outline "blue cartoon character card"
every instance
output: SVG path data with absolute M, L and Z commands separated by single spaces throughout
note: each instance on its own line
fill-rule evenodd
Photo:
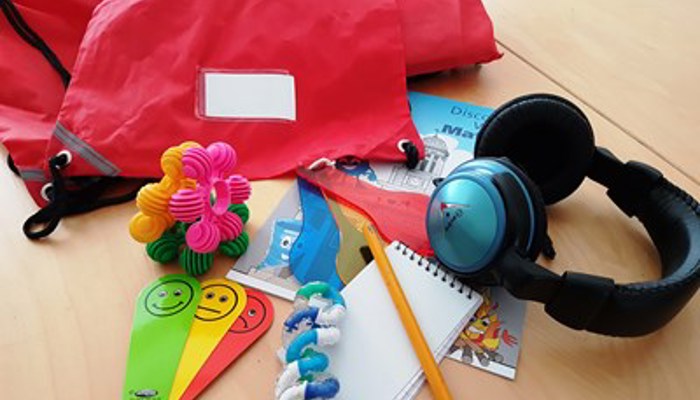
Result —
M 283 197 L 277 207 L 259 230 L 251 242 L 247 252 L 237 260 L 232 268 L 228 273 L 227 277 L 241 284 L 255 288 L 285 299 L 293 300 L 296 292 L 300 286 L 299 282 L 295 277 L 290 266 L 291 253 L 294 245 L 302 230 L 303 222 L 298 185 L 294 183 Z
M 258 267 L 259 269 L 275 271 L 279 277 L 281 275 L 289 274 L 289 269 L 290 253 L 293 245 L 301 232 L 302 226 L 302 220 L 291 218 L 282 218 L 274 221 L 272 229 L 272 234 L 265 257 Z

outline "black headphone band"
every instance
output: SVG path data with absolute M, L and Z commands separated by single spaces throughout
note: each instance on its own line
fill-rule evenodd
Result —
M 597 148 L 588 175 L 592 179 L 608 188 L 607 194 L 620 209 L 631 217 L 636 217 L 642 222 L 658 251 L 662 266 L 662 278 L 657 281 L 619 285 L 611 279 L 582 273 L 567 272 L 560 276 L 533 262 L 528 261 L 514 251 L 508 251 L 502 256 L 499 269 L 505 287 L 517 297 L 544 303 L 546 312 L 560 322 L 570 327 L 615 336 L 640 336 L 660 328 L 673 318 L 689 300 L 700 285 L 700 205 L 688 194 L 664 178 L 660 172 L 645 164 L 637 162 L 622 163 L 606 149 Z

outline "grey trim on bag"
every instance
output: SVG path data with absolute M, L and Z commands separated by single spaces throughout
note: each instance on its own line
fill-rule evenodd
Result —
M 120 169 L 78 137 L 67 129 L 58 121 L 54 130 L 54 134 L 63 145 L 68 149 L 77 153 L 90 164 L 106 176 L 118 176 Z
M 24 181 L 41 182 L 45 182 L 48 180 L 45 175 L 43 170 L 39 169 L 20 169 L 19 172 L 20 176 Z

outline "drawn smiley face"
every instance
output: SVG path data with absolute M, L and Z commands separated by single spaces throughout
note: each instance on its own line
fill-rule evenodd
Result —
M 248 296 L 248 300 L 245 308 L 241 314 L 232 325 L 229 332 L 238 334 L 250 332 L 256 329 L 265 321 L 267 312 L 266 308 L 262 301 L 249 293 Z
M 191 284 L 178 278 L 161 282 L 150 289 L 145 298 L 145 307 L 147 312 L 156 317 L 165 317 L 174 315 L 186 309 L 192 301 L 194 297 L 194 289 Z
M 233 288 L 227 285 L 217 283 L 202 287 L 202 296 L 195 315 L 196 318 L 202 321 L 210 322 L 220 320 L 224 318 L 233 312 L 237 305 L 239 300 L 238 295 Z

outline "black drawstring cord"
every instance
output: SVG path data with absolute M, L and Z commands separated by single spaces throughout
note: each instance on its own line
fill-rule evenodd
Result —
M 68 157 L 62 154 L 52 157 L 49 161 L 49 167 L 52 177 L 52 189 L 49 204 L 28 218 L 23 225 L 23 231 L 28 239 L 37 239 L 45 237 L 54 231 L 58 225 L 67 205 L 65 200 L 66 194 L 64 179 L 60 173 L 60 169 L 66 165 L 68 161 Z M 44 225 L 42 229 L 38 230 L 34 230 L 35 226 Z
M 7 159 L 7 164 L 9 169 L 17 176 L 21 177 L 21 176 L 20 172 L 11 156 L 11 155 L 8 154 Z
M 21 38 L 30 45 L 40 51 L 44 57 L 60 76 L 64 87 L 68 86 L 71 76 L 67 69 L 63 65 L 51 48 L 46 43 L 35 31 L 31 29 L 19 12 L 11 0 L 0 0 L 0 8 L 7 19 L 9 23 Z
M 49 162 L 49 167 L 52 177 L 51 190 L 48 194 L 49 204 L 28 218 L 23 225 L 23 231 L 28 239 L 41 239 L 53 233 L 63 217 L 73 215 L 85 213 L 104 207 L 123 203 L 135 199 L 141 184 L 137 188 L 124 194 L 106 198 L 101 198 L 105 191 L 116 183 L 124 180 L 124 178 L 114 178 L 102 177 L 83 181 L 83 186 L 73 190 L 68 190 L 65 183 L 65 179 L 60 171 L 68 164 L 68 157 L 64 154 L 60 154 L 51 158 Z
M 401 143 L 401 147 L 406 155 L 406 160 L 405 165 L 410 169 L 415 169 L 418 164 L 419 160 L 419 153 L 418 149 L 413 142 L 406 140 Z

